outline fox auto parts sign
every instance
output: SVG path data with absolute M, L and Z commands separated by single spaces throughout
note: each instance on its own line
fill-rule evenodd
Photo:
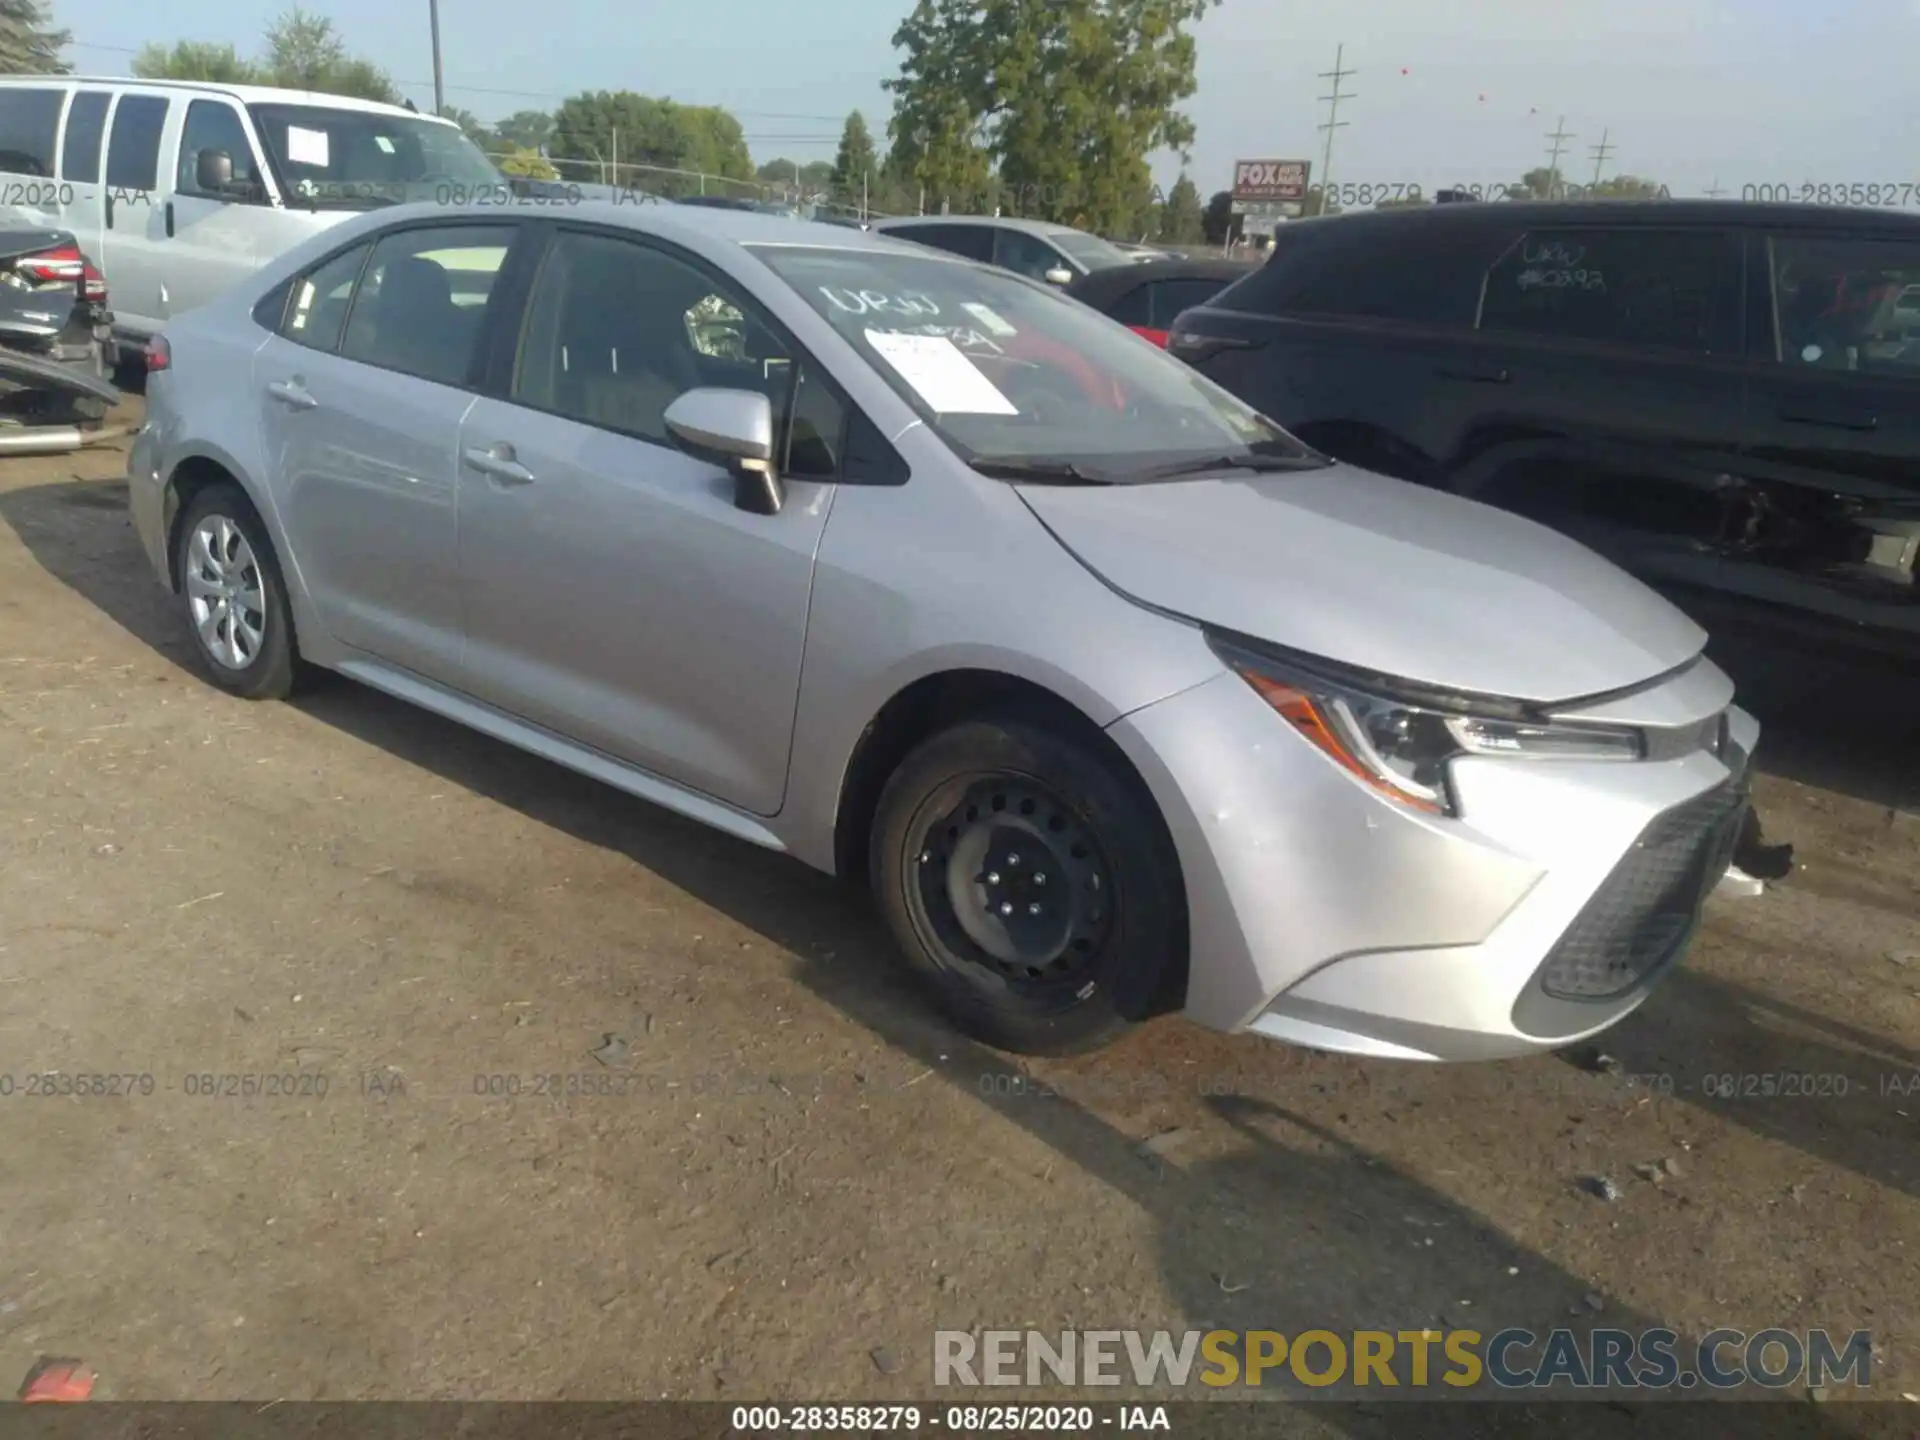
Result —
M 1307 197 L 1310 162 L 1303 160 L 1243 160 L 1236 162 L 1232 197 L 1235 202 L 1261 204 L 1299 203 Z

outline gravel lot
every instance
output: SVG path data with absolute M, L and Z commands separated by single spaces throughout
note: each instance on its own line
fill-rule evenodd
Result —
M 19 1376 L 42 1354 L 82 1356 L 102 1376 L 95 1398 L 928 1398 L 934 1328 L 1584 1326 L 1871 1328 L 1881 1347 L 1876 1393 L 1920 1388 L 1920 704 L 1902 688 L 1780 667 L 1752 692 L 1770 726 L 1759 793 L 1770 836 L 1795 842 L 1801 867 L 1761 899 L 1719 901 L 1689 964 L 1605 1044 L 1623 1073 L 1594 1073 L 1560 1057 L 1446 1070 L 1323 1058 L 1164 1022 L 1096 1059 L 1028 1067 L 1063 1094 L 995 1094 L 1023 1067 L 944 1033 L 894 976 L 877 926 L 827 880 L 337 678 L 287 706 L 233 701 L 196 678 L 183 625 L 147 572 L 127 519 L 119 451 L 0 462 L 0 981 L 0 1071 L 153 1076 L 151 1094 L 0 1097 L 0 1374 Z M 627 1096 L 485 1096 L 488 1076 L 643 1075 Z M 1708 1075 L 1844 1076 L 1845 1098 L 1720 1097 Z M 291 1096 L 199 1094 L 201 1075 L 306 1075 Z M 1579 1189 L 1604 1174 L 1624 1192 L 1611 1204 Z

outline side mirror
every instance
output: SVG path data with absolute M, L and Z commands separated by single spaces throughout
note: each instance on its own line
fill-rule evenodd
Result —
M 1072 271 L 1064 267 L 1057 266 L 1046 271 L 1043 278 L 1049 283 L 1058 286 L 1064 286 L 1070 284 L 1075 278 Z
M 784 486 L 773 461 L 774 425 L 770 399 L 756 391 L 703 387 L 685 392 L 670 404 L 662 417 L 669 436 L 685 453 L 724 465 L 736 478 L 735 504 L 741 509 L 755 514 L 778 515 L 784 502 Z
M 233 159 L 227 152 L 220 150 L 203 150 L 196 153 L 195 178 L 197 188 L 203 192 L 215 194 L 226 194 L 233 186 Z

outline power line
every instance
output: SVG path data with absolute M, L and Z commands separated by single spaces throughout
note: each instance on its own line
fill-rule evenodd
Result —
M 1333 81 L 1331 94 L 1319 97 L 1322 102 L 1329 103 L 1328 121 L 1317 128 L 1326 132 L 1321 179 L 1321 212 L 1326 213 L 1331 193 L 1331 155 L 1336 130 L 1349 124 L 1336 118 L 1340 100 L 1358 98 L 1351 94 L 1343 95 L 1340 88 L 1342 80 L 1359 72 L 1343 68 L 1344 44 L 1340 43 L 1336 49 L 1336 62 L 1333 71 L 1321 73 L 1316 77 Z
M 515 89 L 446 83 L 444 90 L 516 98 L 555 101 L 564 101 L 574 96 L 550 92 L 539 92 Z M 748 110 L 725 106 L 732 114 L 756 118 L 841 124 L 846 116 Z M 141 47 L 135 47 L 76 41 L 71 43 L 73 48 L 119 54 L 134 55 L 141 53 Z M 433 82 L 416 79 L 394 78 L 394 84 L 424 89 L 430 89 Z

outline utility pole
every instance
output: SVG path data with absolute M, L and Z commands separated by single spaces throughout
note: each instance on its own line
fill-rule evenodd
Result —
M 1322 196 L 1321 213 L 1327 213 L 1331 202 L 1331 157 L 1336 129 L 1345 127 L 1348 122 L 1338 120 L 1338 106 L 1341 100 L 1358 98 L 1351 94 L 1341 94 L 1341 81 L 1359 72 L 1343 68 L 1344 44 L 1337 45 L 1335 68 L 1329 72 L 1321 72 L 1317 78 L 1332 80 L 1332 93 L 1318 98 L 1329 105 L 1329 120 L 1318 127 L 1326 136 L 1323 152 L 1321 183 Z
M 1601 178 L 1602 167 L 1613 151 L 1607 142 L 1611 130 L 1603 129 L 1602 141 L 1590 151 L 1594 155 L 1595 161 L 1593 183 L 1597 187 Z
M 1560 187 L 1559 161 L 1564 151 L 1566 142 L 1577 137 L 1564 130 L 1564 115 L 1558 119 L 1556 130 L 1547 136 L 1553 143 L 1550 153 L 1549 178 L 1549 199 L 1555 198 L 1555 193 Z
M 869 220 L 869 171 L 863 168 L 862 202 L 861 209 L 861 218 L 863 225 Z
M 438 13 L 438 0 L 429 0 L 434 90 L 435 115 L 444 113 L 444 91 L 442 73 L 440 31 Z
M 618 155 L 618 130 L 616 125 L 611 132 L 612 174 L 612 185 L 617 189 L 620 184 L 620 177 Z
M 1708 198 L 1718 199 L 1727 192 L 1718 186 L 1717 175 L 1711 185 L 1705 189 L 1705 193 Z

